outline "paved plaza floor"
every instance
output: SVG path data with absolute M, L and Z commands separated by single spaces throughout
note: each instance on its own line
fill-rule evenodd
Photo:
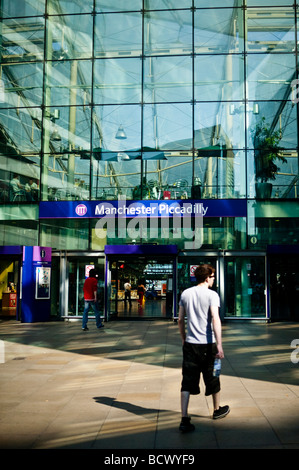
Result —
M 212 398 L 204 396 L 204 386 L 201 382 L 201 395 L 191 397 L 189 411 L 196 430 L 190 434 L 181 434 L 178 429 L 180 421 L 181 343 L 177 324 L 170 320 L 124 321 L 118 320 L 105 323 L 104 330 L 96 330 L 95 322 L 89 321 L 89 331 L 83 332 L 79 321 L 66 321 L 26 324 L 11 320 L 0 322 L 0 449 L 104 449 L 112 452 L 116 449 L 299 449 L 299 364 L 295 344 L 299 345 L 299 323 L 263 323 L 229 322 L 223 324 L 223 343 L 225 355 L 223 362 L 221 380 L 222 385 L 221 404 L 228 404 L 232 412 L 224 419 L 212 420 Z

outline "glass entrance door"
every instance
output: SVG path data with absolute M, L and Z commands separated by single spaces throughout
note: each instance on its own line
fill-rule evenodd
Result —
M 71 317 L 80 317 L 83 315 L 84 305 L 83 284 L 88 274 L 90 268 L 95 268 L 98 273 L 98 303 L 99 309 L 104 317 L 104 258 L 93 256 L 91 257 L 69 258 L 68 267 L 68 303 L 66 316 Z M 91 310 L 90 312 L 90 318 L 93 317 Z
M 225 259 L 225 318 L 248 318 L 250 319 L 266 317 L 266 298 L 265 275 L 265 260 L 264 256 L 255 257 L 249 256 L 227 256 Z
M 146 256 L 121 256 L 109 258 L 108 264 L 107 281 L 107 310 L 109 319 L 118 318 L 118 319 L 131 318 L 172 318 L 174 306 L 173 303 L 173 296 L 175 281 L 175 259 L 168 257 L 158 257 L 154 258 Z M 126 284 L 130 284 L 130 294 L 126 293 Z M 143 295 L 140 294 L 143 289 Z

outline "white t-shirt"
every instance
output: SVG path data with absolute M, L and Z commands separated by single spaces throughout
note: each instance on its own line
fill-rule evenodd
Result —
M 198 285 L 187 289 L 181 294 L 180 304 L 184 309 L 187 316 L 187 327 L 186 340 L 188 343 L 199 344 L 215 343 L 216 341 L 212 326 L 210 307 L 213 306 L 220 307 L 220 299 L 218 294 L 214 291 L 204 286 L 198 286 Z

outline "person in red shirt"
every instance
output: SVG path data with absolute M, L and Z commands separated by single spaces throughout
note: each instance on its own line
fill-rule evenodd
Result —
M 88 313 L 91 306 L 95 314 L 96 320 L 96 324 L 97 328 L 103 328 L 104 326 L 102 322 L 98 308 L 97 301 L 97 273 L 95 269 L 91 269 L 89 273 L 89 277 L 85 280 L 83 288 L 84 296 L 84 309 L 82 321 L 82 330 L 88 330 L 87 324 L 88 320 Z

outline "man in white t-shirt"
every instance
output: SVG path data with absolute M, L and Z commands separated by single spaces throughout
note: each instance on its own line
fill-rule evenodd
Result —
M 199 383 L 200 379 L 200 374 L 202 373 L 206 389 L 205 394 L 207 396 L 212 395 L 214 408 L 213 419 L 223 418 L 230 412 L 229 406 L 220 407 L 220 378 L 213 375 L 214 361 L 216 357 L 223 359 L 224 355 L 222 345 L 221 322 L 219 315 L 219 310 L 220 302 L 219 295 L 214 291 L 210 289 L 213 285 L 215 278 L 215 270 L 211 265 L 205 264 L 197 267 L 194 273 L 197 281 L 197 285 L 187 289 L 181 294 L 178 324 L 183 344 L 183 358 L 181 396 L 181 402 L 182 420 L 179 428 L 181 432 L 193 431 L 195 429 L 188 416 L 188 409 L 190 394 L 196 395 L 200 393 Z M 185 331 L 185 315 L 187 315 L 187 334 Z

